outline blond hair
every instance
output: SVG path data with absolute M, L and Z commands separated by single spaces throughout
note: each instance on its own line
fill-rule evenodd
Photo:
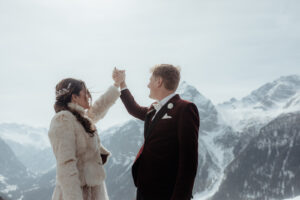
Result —
M 180 74 L 181 68 L 178 66 L 176 66 L 176 67 L 170 64 L 160 64 L 153 66 L 150 70 L 151 73 L 152 71 L 153 76 L 157 78 L 157 77 L 161 77 L 163 80 L 164 87 L 168 90 L 173 91 L 175 91 L 177 88 L 179 84 L 180 78 Z

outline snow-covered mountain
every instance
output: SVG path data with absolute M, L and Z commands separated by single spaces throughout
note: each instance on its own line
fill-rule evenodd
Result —
M 25 187 L 26 189 L 26 184 L 31 182 L 32 181 L 34 177 L 18 159 L 13 152 L 9 146 L 0 138 L 0 191 L 0 196 L 2 196 L 1 194 L 3 194 L 8 197 L 12 199 L 17 199 L 21 197 L 22 195 L 22 191 Z
M 43 128 L 34 128 L 29 126 L 11 123 L 4 123 L 0 125 L 0 136 L 10 147 L 13 151 L 17 157 L 26 167 L 28 169 L 33 172 L 37 173 L 41 173 L 46 172 L 51 169 L 55 166 L 55 159 L 52 152 L 47 134 L 47 129 Z
M 107 176 L 106 182 L 109 195 L 111 200 L 125 199 L 134 199 L 135 195 L 135 189 L 131 175 L 131 167 L 136 155 L 136 154 L 143 143 L 143 123 L 138 120 L 131 120 L 121 126 L 116 127 L 111 130 L 107 130 L 111 133 L 104 132 L 105 137 L 102 138 L 102 142 L 105 147 L 109 149 L 112 154 L 105 167 L 106 168 Z
M 272 82 L 270 82 L 251 92 L 251 94 L 245 97 L 240 100 L 233 99 L 217 106 L 218 111 L 221 113 L 223 120 L 235 130 L 242 132 L 245 128 L 249 128 L 255 124 L 259 124 L 260 127 L 266 124 L 273 119 L 282 113 L 286 113 L 296 111 L 300 109 L 300 75 L 292 75 L 290 76 L 284 76 Z
M 300 161 L 299 157 L 300 149 L 300 111 L 292 113 L 283 114 L 273 120 L 261 129 L 259 135 L 251 140 L 251 141 L 245 150 L 226 168 L 225 172 L 226 176 L 220 187 L 219 191 L 215 194 L 211 200 L 224 200 L 241 199 L 254 200 L 258 199 L 265 200 L 280 200 L 300 195 Z
M 196 104 L 199 112 L 200 118 L 199 147 L 199 163 L 198 174 L 196 178 L 195 188 L 194 191 L 200 193 L 204 196 L 214 192 L 216 190 L 217 190 L 223 175 L 223 170 L 227 165 L 234 157 L 233 153 L 233 149 L 238 142 L 239 137 L 236 132 L 234 132 L 232 128 L 225 124 L 220 115 L 218 111 L 211 101 L 203 95 L 194 87 L 184 82 L 178 87 L 177 93 L 180 94 L 181 98 L 188 100 Z
M 21 200 L 51 200 L 55 184 L 56 169 L 53 169 L 49 171 L 48 172 L 38 176 L 32 183 L 27 185 L 27 188 L 26 188 L 22 191 L 23 195 L 23 199 Z
M 284 199 L 287 200 L 300 200 L 300 196 L 298 196 L 294 198 Z
M 239 133 L 239 140 L 233 151 L 235 156 L 236 156 L 246 148 L 251 139 L 258 135 L 261 128 L 278 116 L 283 113 L 294 112 L 300 110 L 300 75 L 291 75 L 289 76 L 284 76 L 272 82 L 267 83 L 240 100 L 232 99 L 230 101 L 217 105 L 217 108 L 223 121 L 235 131 Z

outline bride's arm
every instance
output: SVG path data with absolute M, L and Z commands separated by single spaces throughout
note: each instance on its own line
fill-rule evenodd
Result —
M 95 102 L 87 112 L 88 117 L 91 118 L 94 123 L 98 122 L 99 120 L 103 118 L 109 109 L 116 101 L 119 98 L 121 93 L 120 92 L 118 88 L 120 87 L 120 83 L 124 81 L 125 77 L 125 73 L 124 72 L 120 73 L 115 73 L 117 72 L 116 67 L 113 72 L 112 77 L 115 82 L 114 81 L 114 86 L 109 87 L 107 91 L 101 96 Z
M 87 112 L 88 117 L 95 123 L 102 119 L 108 111 L 109 109 L 116 101 L 120 96 L 120 92 L 118 88 L 116 86 L 112 86 L 108 88 L 108 89 L 105 93 L 98 98 Z

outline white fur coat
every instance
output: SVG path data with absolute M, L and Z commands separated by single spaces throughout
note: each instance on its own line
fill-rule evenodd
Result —
M 48 135 L 56 158 L 57 163 L 56 186 L 53 195 L 52 200 L 84 200 L 88 199 L 95 200 L 107 200 L 108 198 L 104 181 L 106 176 L 100 154 L 110 155 L 109 151 L 102 146 L 98 134 L 95 134 L 94 137 L 90 137 L 85 131 L 83 127 L 73 114 L 68 111 L 59 111 L 52 119 Z M 70 108 L 75 110 L 87 118 L 90 119 L 93 125 L 105 115 L 110 107 L 113 105 L 120 95 L 118 88 L 111 86 L 93 105 L 87 112 L 79 105 L 72 103 L 67 104 Z M 87 186 L 94 189 L 87 194 L 87 190 L 83 189 Z M 86 196 L 92 196 L 92 198 Z

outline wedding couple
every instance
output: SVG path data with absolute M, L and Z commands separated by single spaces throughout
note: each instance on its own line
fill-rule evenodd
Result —
M 197 169 L 198 157 L 198 141 L 199 119 L 197 107 L 192 103 L 181 99 L 179 95 L 175 93 L 180 80 L 180 69 L 171 65 L 167 64 L 155 65 L 151 70 L 152 74 L 148 86 L 150 90 L 150 98 L 156 100 L 150 107 L 142 107 L 137 104 L 126 85 L 125 78 L 125 71 L 114 69 L 112 77 L 115 83 L 104 94 L 91 105 L 91 95 L 84 82 L 80 80 L 70 78 L 61 80 L 56 86 L 56 101 L 54 107 L 56 113 L 51 122 L 48 135 L 57 161 L 56 184 L 52 200 L 108 200 L 105 182 L 106 175 L 103 167 L 110 153 L 101 144 L 95 123 L 104 117 L 108 110 L 116 101 L 120 97 L 127 110 L 130 114 L 144 122 L 144 143 L 137 155 L 132 167 L 132 172 L 134 183 L 137 188 L 136 200 L 188 200 L 192 198 L 192 192 Z

